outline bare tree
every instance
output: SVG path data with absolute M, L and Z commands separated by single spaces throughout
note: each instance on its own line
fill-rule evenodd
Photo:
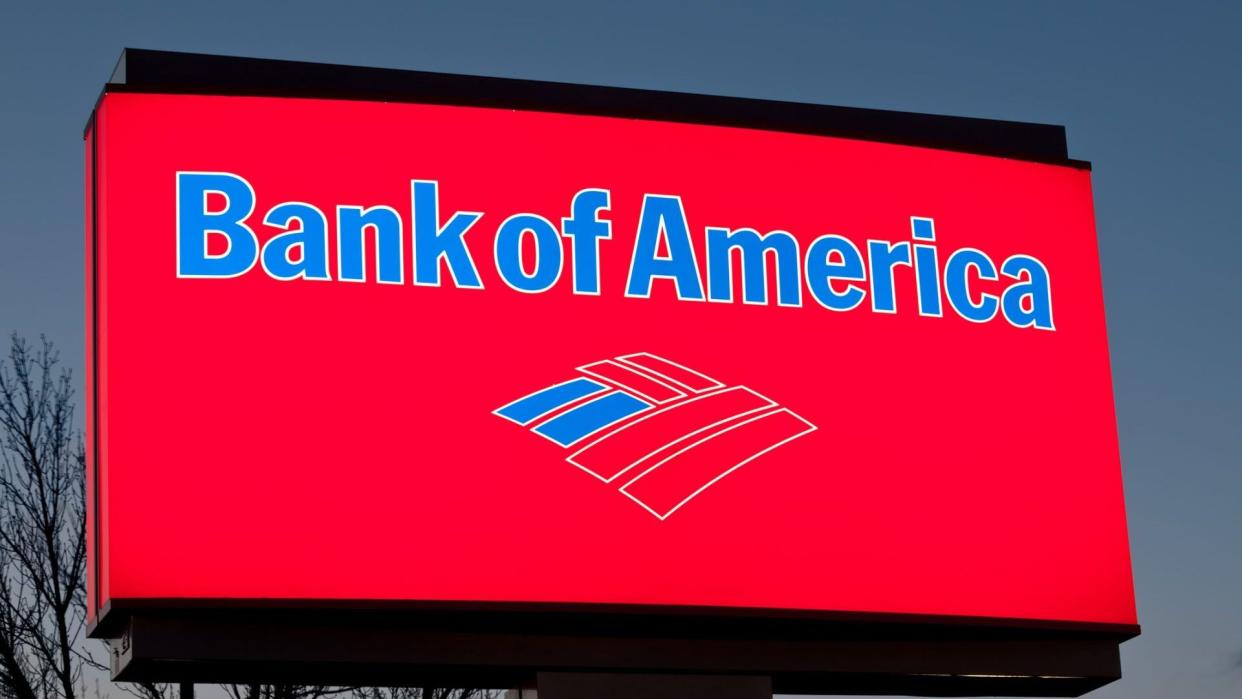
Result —
M 24 630 L 32 613 L 29 593 L 19 577 L 15 574 L 11 559 L 6 549 L 0 545 L 0 697 L 16 699 L 36 699 L 43 694 L 41 687 L 32 686 L 31 681 L 38 681 L 38 674 L 27 656 Z
M 352 694 L 355 699 L 490 699 L 497 696 L 497 692 L 491 690 L 471 689 L 452 689 L 425 687 L 417 688 L 368 688 L 354 688 Z
M 85 626 L 85 540 L 84 447 L 74 425 L 74 406 L 70 372 L 58 366 L 58 355 L 46 339 L 36 348 L 14 334 L 7 359 L 0 362 L 0 563 L 4 563 L 0 587 L 0 659 L 3 685 L 18 699 L 74 699 L 85 657 L 78 644 Z
M 71 372 L 60 366 L 57 352 L 45 338 L 36 347 L 14 334 L 7 357 L 0 358 L 0 699 L 79 699 L 83 667 L 106 669 L 86 651 L 83 637 L 86 620 L 85 453 L 81 437 L 74 425 L 74 395 Z M 273 685 L 225 686 L 232 699 L 485 699 L 493 694 L 484 690 L 459 690 L 432 688 L 367 688 L 277 684 Z M 140 699 L 167 699 L 174 694 L 174 686 L 141 682 L 121 689 Z
M 469 689 L 423 688 L 353 687 L 334 687 L 299 685 L 252 685 L 242 686 L 232 685 L 225 688 L 232 699 L 323 699 L 327 697 L 342 697 L 342 699 L 490 699 L 498 695 L 492 690 Z

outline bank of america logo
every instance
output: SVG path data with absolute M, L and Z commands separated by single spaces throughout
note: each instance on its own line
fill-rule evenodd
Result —
M 493 412 L 566 449 L 567 462 L 614 487 L 662 521 L 729 474 L 769 452 L 815 430 L 816 426 L 757 392 L 740 385 L 730 386 L 682 365 L 648 353 L 635 353 L 580 366 L 575 377 L 525 396 Z

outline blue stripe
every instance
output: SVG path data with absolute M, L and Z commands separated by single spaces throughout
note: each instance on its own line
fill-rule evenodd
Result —
M 533 430 L 562 445 L 566 446 L 617 421 L 648 408 L 650 404 L 628 394 L 620 392 L 613 392 L 587 402 L 549 420 Z
M 550 387 L 522 398 L 495 411 L 497 414 L 524 425 L 570 402 L 604 389 L 604 385 L 586 378 L 578 378 L 568 382 Z

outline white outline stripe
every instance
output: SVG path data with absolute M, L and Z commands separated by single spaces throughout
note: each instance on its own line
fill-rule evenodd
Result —
M 736 424 L 701 439 L 681 449 L 660 461 L 620 487 L 620 491 L 659 519 L 664 520 L 692 499 L 723 478 L 747 463 L 779 447 L 814 431 L 818 428 L 800 416 L 784 407 L 762 414 Z M 668 461 L 712 439 L 743 426 L 782 413 L 787 413 L 807 425 L 808 429 L 786 438 L 751 455 L 727 469 L 700 487 L 662 515 L 658 513 L 645 503 L 625 490 L 629 486 Z
M 695 393 L 682 384 L 659 373 L 633 363 L 617 358 L 613 358 L 605 361 L 653 382 L 664 386 L 677 393 L 679 397 L 684 397 Z
M 743 389 L 775 404 L 776 403 L 744 386 L 734 386 L 711 392 L 696 395 L 686 400 L 678 402 L 672 405 L 666 405 L 659 409 L 654 411 L 640 419 L 626 425 L 611 433 L 604 435 L 588 444 L 583 446 L 583 450 L 621 430 L 629 428 L 631 425 L 636 424 L 646 418 L 689 403 L 700 399 L 709 397 L 728 390 Z M 577 456 L 577 452 L 573 455 Z
M 667 386 L 683 396 L 691 395 L 697 392 L 680 382 L 659 372 L 617 356 L 609 361 L 648 379 Z
M 626 391 L 655 404 L 661 404 L 673 401 L 680 397 L 685 397 L 688 393 L 663 381 L 653 378 L 615 361 L 606 359 L 574 368 L 589 376 L 617 385 Z M 622 380 L 606 376 L 588 368 L 601 364 L 607 364 L 618 368 L 625 372 L 630 372 L 668 389 L 677 395 L 670 398 L 659 400 L 641 391 Z
M 713 385 L 706 388 L 696 389 L 686 386 L 687 390 L 696 393 L 710 391 L 724 386 L 723 383 L 699 372 L 667 359 L 647 352 L 641 352 L 619 356 L 618 359 L 629 364 L 633 364 L 649 372 L 679 385 L 686 385 L 662 374 L 656 370 L 631 360 L 635 357 L 647 357 L 664 362 L 701 378 L 705 381 Z
M 730 386 L 678 363 L 647 352 L 639 352 L 602 360 L 578 367 L 580 376 L 534 391 L 491 412 L 517 424 L 563 448 L 568 448 L 595 437 L 565 458 L 567 462 L 605 483 L 611 483 L 661 452 L 689 442 L 656 462 L 617 489 L 662 522 L 691 500 L 740 467 L 769 452 L 819 429 L 815 425 L 769 398 L 745 386 Z M 804 424 L 807 428 L 753 453 L 718 474 L 661 514 L 626 489 L 663 465 L 713 439 L 746 425 L 776 416 L 785 413 Z M 712 397 L 728 391 L 744 391 L 765 402 L 762 406 L 742 411 L 680 435 L 645 454 L 606 479 L 573 460 L 586 450 L 646 419 L 700 399 Z M 625 395 L 644 403 L 645 407 L 604 424 L 568 443 L 563 443 L 537 430 L 550 422 L 612 395 Z M 561 404 L 523 423 L 499 412 L 541 393 L 582 380 L 595 384 L 595 390 Z M 661 385 L 682 395 L 660 401 L 633 387 L 585 368 L 596 364 L 609 364 Z M 699 390 L 635 360 L 643 357 L 665 363 L 699 379 L 711 386 Z
M 605 483 L 611 482 L 637 465 L 645 461 L 655 454 L 671 446 L 740 417 L 758 412 L 780 407 L 771 399 L 744 386 L 736 386 L 715 391 L 711 393 L 705 393 L 649 413 L 593 441 L 567 457 L 567 462 L 594 476 Z M 745 391 L 767 403 L 764 405 L 743 411 L 683 434 L 679 435 L 642 456 L 607 478 L 576 462 L 574 458 L 601 441 L 608 439 L 655 415 L 674 409 L 698 400 L 715 396 L 734 390 Z

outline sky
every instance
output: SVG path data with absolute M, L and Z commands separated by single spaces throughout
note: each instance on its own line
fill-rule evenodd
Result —
M 1092 694 L 1093 698 L 1238 697 L 1242 688 L 1242 510 L 1242 275 L 1237 271 L 1242 249 L 1242 141 L 1238 127 L 1242 104 L 1242 2 L 679 2 L 460 2 L 454 3 L 226 2 L 129 2 L 60 3 L 8 2 L 0 10 L 0 332 L 49 337 L 80 373 L 82 342 L 82 127 L 123 46 L 598 84 L 1062 124 L 1067 127 L 1071 156 L 1091 162 L 1141 636 L 1122 645 L 1123 679 Z

